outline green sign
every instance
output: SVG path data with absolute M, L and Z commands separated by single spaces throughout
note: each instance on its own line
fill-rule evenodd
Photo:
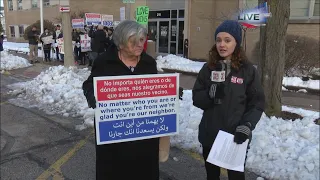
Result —
M 135 0 L 123 0 L 123 3 L 135 3 Z
M 136 20 L 139 24 L 146 25 L 148 24 L 149 11 L 149 7 L 147 6 L 139 6 L 138 8 L 137 6 L 136 13 Z

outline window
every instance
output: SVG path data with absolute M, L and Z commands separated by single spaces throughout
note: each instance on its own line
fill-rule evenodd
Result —
M 316 18 L 318 19 L 320 15 L 319 16 L 320 4 L 320 0 L 290 0 L 290 19 L 294 19 L 292 20 L 299 19 L 312 19 Z M 258 0 L 242 0 L 242 9 L 254 8 L 254 7 L 258 6 Z
M 12 0 L 8 0 L 8 9 L 9 11 L 13 11 L 13 4 Z
M 319 18 L 320 14 L 320 0 L 315 0 L 314 8 L 313 15 L 314 16 L 318 16 Z
M 49 6 L 50 6 L 50 0 L 43 0 L 43 5 L 44 7 Z
M 13 26 L 9 26 L 10 30 L 10 33 L 11 37 L 15 37 L 15 27 Z
M 38 6 L 38 0 L 32 0 L 31 4 L 32 2 L 31 7 L 33 8 L 37 8 Z
M 23 37 L 24 33 L 24 26 L 23 25 L 19 25 L 19 33 L 20 37 Z
M 17 8 L 18 10 L 22 10 L 23 9 L 22 6 L 22 0 L 17 0 Z

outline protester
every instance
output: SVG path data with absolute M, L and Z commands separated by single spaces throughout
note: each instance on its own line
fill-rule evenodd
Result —
M 93 77 L 104 76 L 138 75 L 147 74 L 157 74 L 157 67 L 155 59 L 150 56 L 143 51 L 143 45 L 145 41 L 147 32 L 145 28 L 134 21 L 127 20 L 120 23 L 116 28 L 113 35 L 114 44 L 109 47 L 108 51 L 98 56 L 98 58 L 94 61 L 90 76 L 88 78 L 83 84 L 84 94 L 90 107 L 95 108 L 96 106 L 96 101 L 93 90 Z M 159 180 L 159 137 L 150 139 L 127 142 L 105 145 L 96 145 L 96 180 L 125 180 L 129 179 L 150 180 Z
M 55 31 L 54 35 L 55 41 L 59 36 L 61 32 L 62 34 L 61 26 L 58 24 L 56 27 L 56 31 Z M 59 54 L 59 49 L 60 48 L 56 47 L 55 46 L 56 58 L 59 62 L 59 56 L 60 52 Z M 56 44 L 56 41 L 55 42 Z
M 251 133 L 260 119 L 264 109 L 265 99 L 264 92 L 260 83 L 260 79 L 256 69 L 248 60 L 241 46 L 242 36 L 242 29 L 238 22 L 230 20 L 226 20 L 216 29 L 215 36 L 215 42 L 209 53 L 209 60 L 202 68 L 199 73 L 193 88 L 193 104 L 204 111 L 199 127 L 199 140 L 203 148 L 203 157 L 206 160 L 219 130 L 225 131 L 234 135 L 234 143 L 241 144 L 252 137 Z M 207 174 L 207 180 L 216 180 L 220 179 L 220 167 L 213 165 L 205 161 L 205 166 Z M 228 176 L 229 180 L 245 180 L 244 172 L 240 172 L 228 170 Z M 225 81 L 220 83 L 216 82 L 217 76 L 212 76 L 212 71 L 225 71 Z M 227 67 L 224 70 L 223 66 Z
M 61 53 L 59 50 L 58 44 L 56 49 L 57 49 L 58 56 L 59 54 L 61 58 L 60 62 L 64 62 L 64 53 Z M 61 31 L 58 37 L 57 38 L 57 39 L 61 39 L 62 38 L 63 40 L 63 32 Z
M 40 41 L 43 45 L 43 49 L 45 57 L 45 61 L 48 62 L 48 61 L 51 62 L 51 45 L 54 41 L 53 40 L 53 34 L 49 32 L 50 31 L 46 28 L 45 27 L 44 32 L 40 37 Z
M 37 60 L 38 56 L 38 47 L 39 35 L 40 35 L 38 31 L 37 30 L 36 26 L 33 26 L 31 31 L 28 32 L 29 49 L 30 50 L 29 55 L 29 59 L 31 64 L 32 63 L 35 61 L 36 62 L 40 62 Z
M 106 38 L 106 34 L 103 29 L 103 25 L 99 25 L 98 24 L 96 32 L 93 28 L 91 28 L 89 35 L 92 39 L 90 40 L 92 41 L 91 46 L 92 52 L 90 53 L 89 66 L 93 64 L 92 63 L 98 56 L 98 55 L 103 53 L 104 51 L 105 53 L 105 45 L 108 44 L 109 41 L 107 37 Z

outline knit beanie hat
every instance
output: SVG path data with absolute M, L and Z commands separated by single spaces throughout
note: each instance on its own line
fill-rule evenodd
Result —
M 218 27 L 215 32 L 215 41 L 218 33 L 223 32 L 229 33 L 231 35 L 235 38 L 237 45 L 237 47 L 240 47 L 242 40 L 242 30 L 241 26 L 237 21 L 231 20 L 225 20 L 225 21 L 221 23 Z

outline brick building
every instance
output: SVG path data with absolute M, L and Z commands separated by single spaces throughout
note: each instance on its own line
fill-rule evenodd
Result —
M 126 7 L 126 19 L 134 19 L 135 7 L 142 5 L 146 5 L 150 7 L 149 22 L 148 27 L 150 39 L 156 41 L 156 49 L 158 54 L 166 54 L 170 53 L 179 55 L 183 54 L 183 43 L 184 39 L 189 39 L 189 57 L 195 59 L 206 59 L 209 50 L 214 42 L 214 32 L 218 24 L 223 20 L 229 18 L 242 9 L 253 7 L 258 5 L 258 0 L 160 0 L 135 0 L 135 4 L 123 4 L 122 0 L 69 0 L 71 11 L 80 11 L 107 14 L 112 14 L 115 21 L 120 20 L 120 7 Z M 40 19 L 39 4 L 39 0 L 4 0 L 4 5 L 7 35 L 9 41 L 23 41 L 22 37 L 24 30 L 27 26 Z M 320 0 L 291 0 L 291 12 L 290 23 L 288 29 L 288 34 L 295 34 L 319 39 L 319 8 Z M 43 0 L 44 8 L 44 18 L 52 21 L 58 24 L 57 18 L 60 14 L 59 9 L 59 1 L 68 1 L 66 0 Z M 259 29 L 247 31 L 247 50 L 249 57 L 252 51 L 253 46 L 259 39 Z

